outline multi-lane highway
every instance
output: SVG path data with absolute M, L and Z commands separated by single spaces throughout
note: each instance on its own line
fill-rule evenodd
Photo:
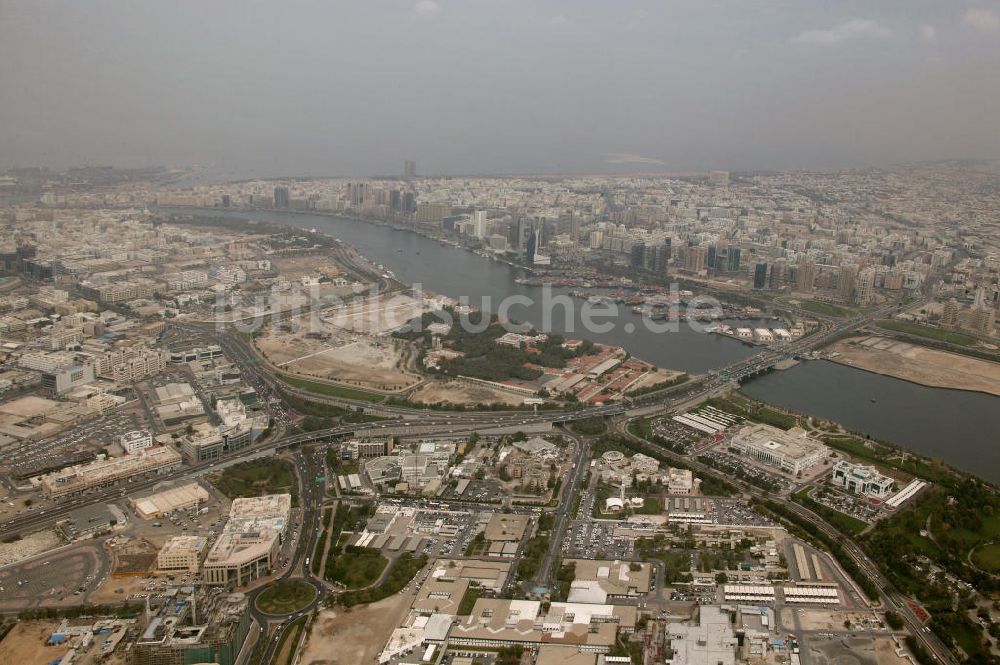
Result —
M 306 562 L 315 549 L 322 525 L 322 517 L 326 496 L 326 474 L 325 451 L 299 451 L 294 454 L 293 459 L 299 479 L 299 494 L 303 517 L 299 526 L 299 537 L 287 566 L 276 576 L 275 581 L 294 579 L 303 581 L 313 586 L 316 591 L 315 598 L 305 606 L 288 615 L 272 615 L 261 612 L 256 606 L 256 597 L 268 587 L 260 587 L 248 594 L 251 605 L 251 612 L 262 631 L 249 662 L 263 665 L 273 662 L 283 634 L 291 625 L 293 621 L 304 614 L 312 611 L 324 603 L 327 589 L 321 581 L 313 577 L 310 567 Z M 267 628 L 273 624 L 273 632 L 269 633 Z
M 575 440 L 576 450 L 574 465 L 553 515 L 553 523 L 549 536 L 549 548 L 542 560 L 534 582 L 539 586 L 546 586 L 550 585 L 555 562 L 558 558 L 566 528 L 572 517 L 571 513 L 583 480 L 589 467 L 590 451 L 590 445 L 586 438 L 563 434 Z
M 479 430 L 487 428 L 556 422 L 565 422 L 591 415 L 578 412 L 497 414 L 442 414 L 431 412 L 421 414 L 425 419 L 415 420 L 352 424 L 312 432 L 270 437 L 261 443 L 233 453 L 224 460 L 187 465 L 169 472 L 142 477 L 125 484 L 114 485 L 91 491 L 58 504 L 42 512 L 34 512 L 20 515 L 0 525 L 0 538 L 17 533 L 30 532 L 54 523 L 72 511 L 82 507 L 121 499 L 123 489 L 133 495 L 163 482 L 206 473 L 221 465 L 227 465 L 237 461 L 275 453 L 280 450 L 307 443 L 355 435 L 377 435 L 414 429 L 429 435 L 446 435 Z M 602 414 L 622 413 L 622 407 L 603 409 Z
M 556 411 L 460 412 L 448 413 L 387 405 L 374 405 L 392 419 L 375 423 L 345 425 L 310 433 L 286 434 L 284 412 L 280 407 L 280 393 L 296 391 L 280 383 L 243 336 L 232 330 L 210 330 L 204 326 L 178 323 L 171 324 L 186 332 L 210 336 L 261 395 L 276 423 L 273 431 L 265 442 L 237 453 L 222 463 L 268 454 L 307 443 L 362 433 L 383 434 L 417 431 L 427 434 L 448 434 L 490 428 L 565 422 L 596 416 L 625 416 L 619 423 L 625 436 L 632 436 L 624 426 L 631 419 L 653 413 L 670 413 L 725 389 L 726 385 L 770 368 L 782 360 L 799 355 L 902 309 L 896 304 L 853 319 L 833 323 L 827 321 L 816 333 L 778 349 L 769 349 L 698 378 L 696 391 L 685 385 L 669 388 L 621 404 Z M 326 476 L 322 454 L 305 454 L 299 449 L 294 453 L 301 481 L 303 519 L 298 546 L 291 561 L 279 578 L 297 577 L 307 581 L 317 589 L 317 597 L 307 610 L 322 602 L 326 591 L 324 583 L 313 578 L 305 560 L 315 549 L 325 497 L 324 486 L 314 486 L 313 478 Z M 899 613 L 917 639 L 942 662 L 955 663 L 953 655 L 934 634 L 926 632 L 903 598 L 862 550 L 807 509 L 783 498 L 768 496 L 769 500 L 778 501 L 843 544 L 845 551 L 881 591 L 883 604 Z M 554 513 L 553 548 L 543 560 L 537 579 L 543 583 L 550 578 L 561 535 L 588 465 L 589 447 L 585 439 L 578 440 L 577 462 Z M 121 487 L 97 490 L 39 514 L 22 515 L 0 525 L 0 537 L 36 530 L 52 523 L 81 506 L 120 499 Z M 132 494 L 164 481 L 207 472 L 218 463 L 195 464 L 161 475 L 136 480 L 126 486 Z M 274 657 L 281 633 L 294 617 L 283 618 L 275 635 L 263 637 L 256 647 L 254 662 L 267 663 Z M 350 407 L 373 408 L 373 403 L 308 393 L 309 399 L 327 401 Z M 718 476 L 717 471 L 686 458 L 683 462 L 704 475 Z M 744 484 L 745 493 L 763 497 L 762 491 Z M 271 618 L 252 610 L 263 626 Z M 664 455 L 677 456 L 665 449 Z

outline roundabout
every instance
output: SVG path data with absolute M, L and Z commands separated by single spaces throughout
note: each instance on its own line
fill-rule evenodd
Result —
M 314 586 L 301 579 L 282 579 L 267 587 L 258 594 L 255 600 L 255 605 L 258 611 L 266 615 L 279 616 L 286 616 L 307 608 L 313 603 L 317 596 L 317 591 Z

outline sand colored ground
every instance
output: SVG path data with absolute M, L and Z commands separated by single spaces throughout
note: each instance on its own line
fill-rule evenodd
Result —
M 323 610 L 314 620 L 299 662 L 302 665 L 368 665 L 377 662 L 377 658 L 387 642 L 392 632 L 404 618 L 415 596 L 413 592 L 393 596 L 373 604 L 349 609 Z
M 797 613 L 802 630 L 825 631 L 844 631 L 844 621 L 858 622 L 862 617 L 871 617 L 871 613 L 863 614 L 856 612 L 833 610 L 790 608 L 781 609 L 781 624 L 787 627 L 794 625 L 794 614 Z
M 842 637 L 831 639 L 808 639 L 806 646 L 808 657 L 808 662 L 819 665 L 909 665 L 910 661 L 896 656 L 896 646 L 892 638 Z
M 62 542 L 57 534 L 51 530 L 45 530 L 32 533 L 15 542 L 0 544 L 0 566 L 5 566 L 48 551 L 60 546 Z
M 387 333 L 432 310 L 431 306 L 421 298 L 415 298 L 399 293 L 389 295 L 382 295 L 360 299 L 356 299 L 342 305 L 325 309 L 322 313 L 323 322 L 346 331 L 377 335 Z
M 272 267 L 284 277 L 290 280 L 295 280 L 303 276 L 322 274 L 333 277 L 343 274 L 343 269 L 325 253 L 304 255 L 288 256 L 271 259 Z
M 519 405 L 523 403 L 523 397 L 513 393 L 461 381 L 430 381 L 411 394 L 411 401 L 425 403 L 479 404 L 500 403 L 511 405 Z
M 629 391 L 632 391 L 657 385 L 661 383 L 675 379 L 683 374 L 683 372 L 661 369 L 656 369 L 648 373 L 630 387 Z
M 828 349 L 841 355 L 831 359 L 844 364 L 929 386 L 973 390 L 1000 396 L 1000 364 L 988 361 L 924 347 L 879 336 L 849 338 L 836 343 Z
M 125 577 L 119 578 L 109 577 L 103 585 L 88 597 L 89 603 L 98 604 L 120 602 L 127 600 L 130 595 L 144 592 L 143 585 L 149 580 L 144 577 Z M 123 590 L 120 594 L 115 592 L 119 589 Z
M 15 663 L 19 665 L 45 665 L 64 656 L 70 650 L 65 646 L 47 646 L 46 642 L 60 623 L 52 621 L 29 621 L 16 624 L 0 644 L 0 663 Z
M 400 368 L 403 362 L 402 343 L 390 338 L 377 338 L 360 335 L 333 335 L 324 339 L 309 338 L 304 335 L 276 330 L 257 338 L 256 345 L 268 361 L 283 370 L 296 375 L 340 381 L 355 386 L 380 390 L 399 390 L 413 385 L 421 381 L 419 376 Z
M 879 665 L 911 665 L 908 659 L 896 655 L 897 646 L 892 638 L 879 638 L 874 641 L 875 654 Z

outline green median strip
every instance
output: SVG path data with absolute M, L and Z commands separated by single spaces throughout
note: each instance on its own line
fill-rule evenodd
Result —
M 386 399 L 384 395 L 369 392 L 338 385 L 323 383 L 300 378 L 285 374 L 278 375 L 282 381 L 298 389 L 321 395 L 361 401 L 380 402 Z
M 280 665 L 292 665 L 295 659 L 295 654 L 296 648 L 308 618 L 307 616 L 303 616 L 291 623 L 282 635 L 275 653 L 275 661 Z M 285 659 L 280 658 L 284 653 Z

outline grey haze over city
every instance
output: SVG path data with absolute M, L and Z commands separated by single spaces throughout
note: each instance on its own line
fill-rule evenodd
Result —
M 996 159 L 1000 154 L 1000 3 L 990 0 L 971 2 L 719 2 L 410 0 L 378 2 L 27 2 L 4 0 L 0 4 L 0 168 L 41 165 L 58 168 L 88 164 L 201 166 L 221 178 L 290 175 L 354 175 L 396 173 L 402 158 L 417 159 L 423 174 L 460 174 L 611 172 L 721 169 L 839 169 L 948 158 Z

